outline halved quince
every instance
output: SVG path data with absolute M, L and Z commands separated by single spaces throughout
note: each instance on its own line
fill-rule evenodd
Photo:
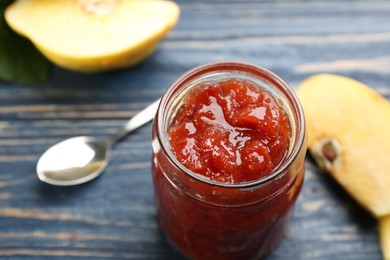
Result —
M 390 114 L 390 105 L 388 101 L 372 89 L 362 83 L 342 76 L 324 74 L 313 76 L 303 81 L 297 89 L 297 93 L 305 112 L 307 123 L 308 145 L 311 153 L 321 167 L 325 169 L 365 208 L 381 221 L 381 227 L 382 246 L 386 260 L 390 255 Z
M 134 65 L 149 56 L 154 50 L 159 42 L 177 22 L 179 15 L 179 8 L 174 2 L 161 0 L 18 0 L 8 6 L 5 12 L 5 19 L 12 29 L 31 40 L 40 52 L 54 63 L 62 67 L 72 70 L 90 72 L 120 68 Z

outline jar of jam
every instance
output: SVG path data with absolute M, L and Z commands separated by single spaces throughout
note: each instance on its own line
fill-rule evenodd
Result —
M 172 244 L 183 254 L 192 259 L 257 259 L 265 255 L 277 246 L 283 237 L 287 222 L 302 185 L 304 176 L 304 161 L 306 150 L 305 123 L 303 111 L 292 89 L 281 79 L 273 73 L 259 66 L 246 63 L 229 61 L 206 64 L 192 69 L 174 81 L 163 96 L 153 124 L 152 135 L 153 154 L 152 167 L 158 219 L 161 227 Z

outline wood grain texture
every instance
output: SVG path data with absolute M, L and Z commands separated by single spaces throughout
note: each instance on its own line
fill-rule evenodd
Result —
M 98 74 L 79 74 L 54 67 L 49 81 L 38 86 L 23 86 L 0 81 L 0 257 L 14 259 L 183 259 L 165 239 L 156 222 L 150 167 L 151 149 L 150 125 L 144 126 L 115 147 L 110 164 L 103 176 L 89 183 L 75 187 L 55 187 L 38 182 L 35 169 L 37 158 L 51 145 L 65 138 L 77 135 L 110 135 L 130 117 L 161 95 L 172 81 L 187 70 L 202 63 L 218 60 L 239 60 L 255 63 L 271 69 L 294 87 L 307 76 L 323 72 L 340 74 L 362 81 L 390 99 L 390 1 L 314 1 L 198 0 L 178 0 L 182 13 L 179 23 L 150 58 L 134 68 Z M 326 173 L 319 171 L 308 156 L 305 182 L 288 233 L 279 248 L 269 256 L 266 260 L 295 259 L 348 259 L 352 260 L 381 259 L 376 222 L 354 202 Z

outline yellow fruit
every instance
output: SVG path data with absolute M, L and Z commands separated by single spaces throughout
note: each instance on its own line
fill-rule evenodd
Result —
M 383 251 L 386 259 L 390 259 L 390 150 L 390 103 L 384 98 L 367 86 L 357 81 L 341 76 L 323 74 L 311 77 L 302 82 L 298 88 L 297 93 L 305 112 L 307 124 L 308 144 L 309 149 L 320 166 L 325 169 L 364 207 L 374 216 L 380 219 L 380 223 Z
M 351 195 L 376 216 L 382 216 L 390 213 L 390 162 L 389 158 L 390 152 L 390 105 L 387 100 L 365 85 L 352 79 L 334 75 L 317 75 L 306 80 L 298 87 L 297 94 L 306 113 L 308 137 L 308 146 L 314 156 Z
M 385 260 L 390 260 L 390 215 L 386 216 L 381 218 L 379 223 L 380 235 L 381 246 L 383 254 Z
M 50 60 L 59 66 L 72 70 L 90 72 L 120 68 L 134 65 L 149 56 L 154 50 L 159 42 L 177 22 L 180 10 L 174 2 L 161 0 L 18 0 L 8 6 L 5 12 L 5 19 L 12 29 L 31 40 L 38 50 Z

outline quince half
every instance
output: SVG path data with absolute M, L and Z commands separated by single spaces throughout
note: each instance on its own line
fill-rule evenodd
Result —
M 61 67 L 75 71 L 92 72 L 128 67 L 142 61 L 154 51 L 158 43 L 174 26 L 178 20 L 180 9 L 174 2 L 161 0 L 17 0 L 7 7 L 5 11 L 5 18 L 10 27 L 15 31 L 31 40 L 38 50 L 51 61 Z
M 382 250 L 386 259 L 390 259 L 390 104 L 386 99 L 369 87 L 355 80 L 343 76 L 324 74 L 313 76 L 303 81 L 297 88 L 297 94 L 303 106 L 307 122 L 308 146 L 311 153 L 316 160 L 319 166 L 328 171 L 343 188 L 375 217 L 380 220 L 380 227 Z

